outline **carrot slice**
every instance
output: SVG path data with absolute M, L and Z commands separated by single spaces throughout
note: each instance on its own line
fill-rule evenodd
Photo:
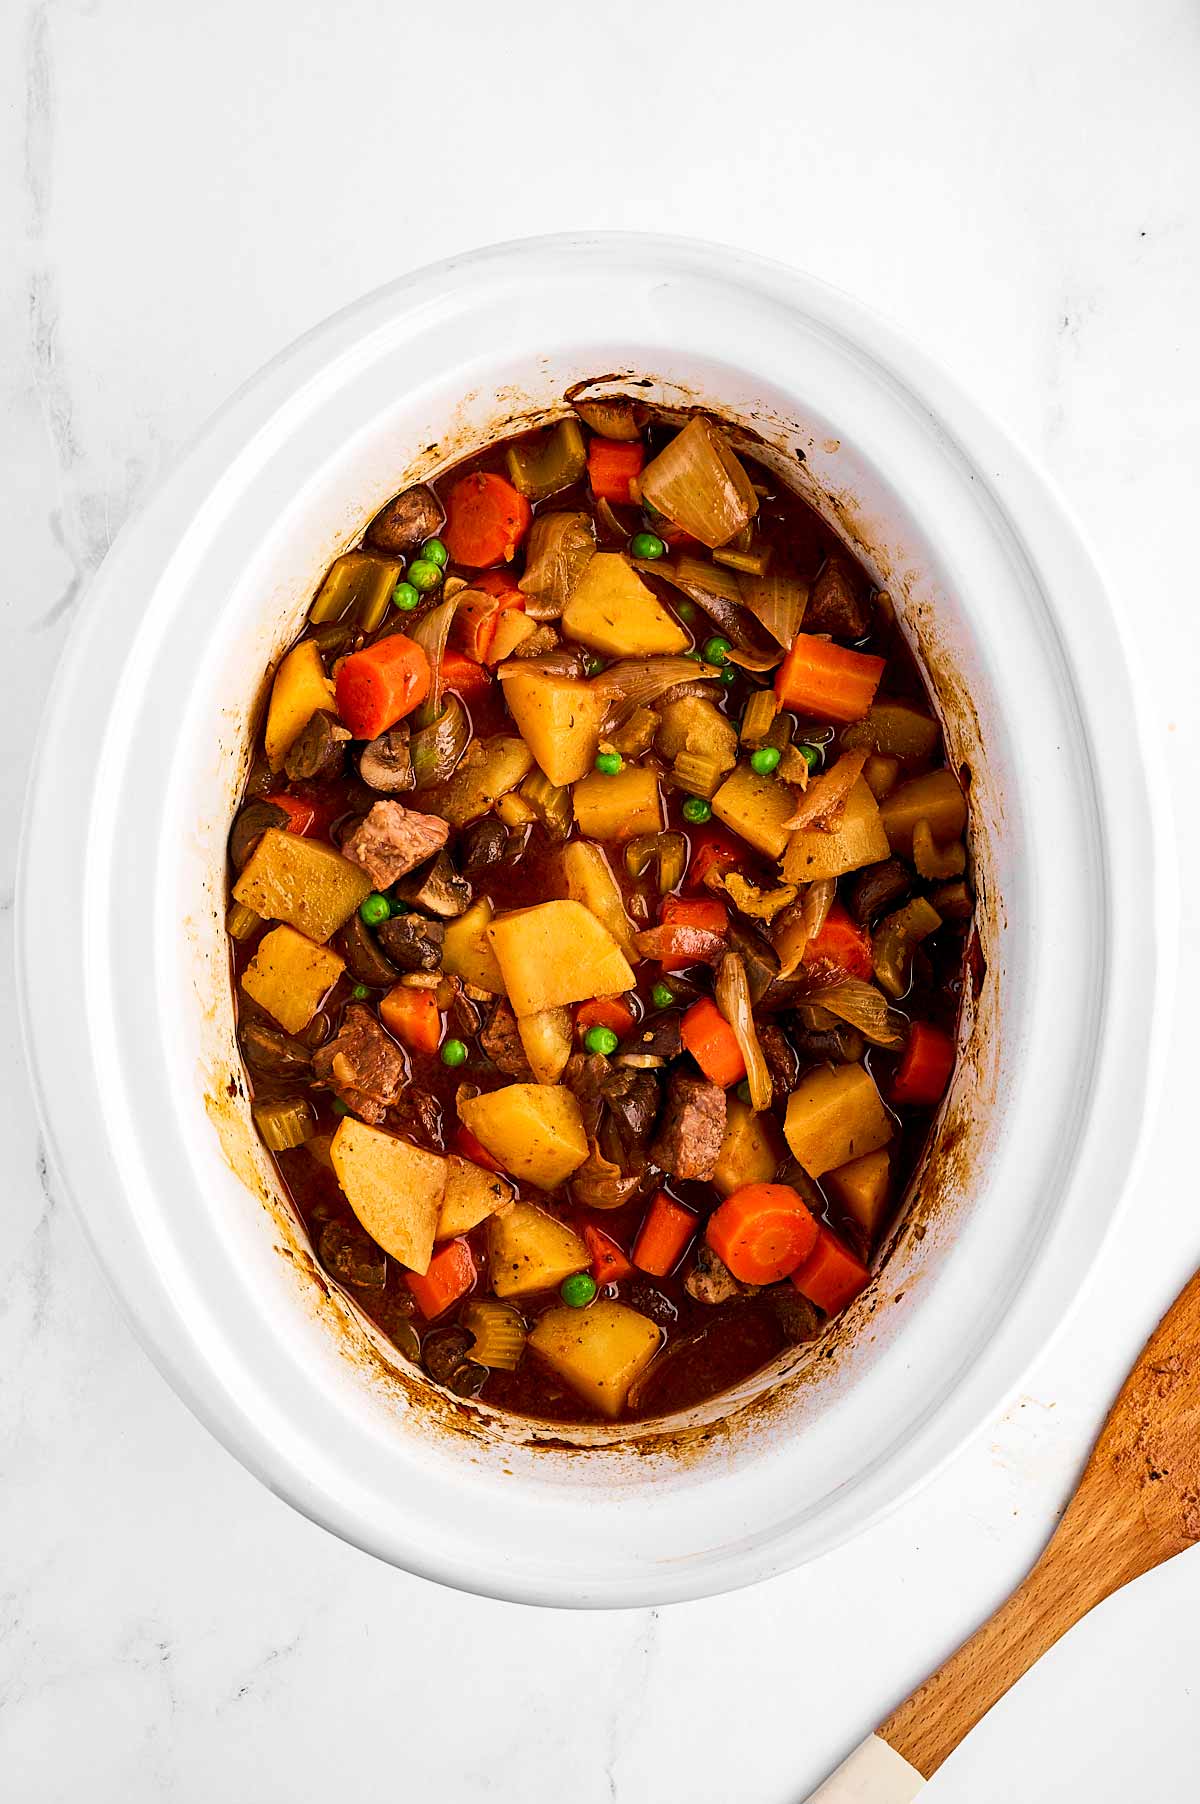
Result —
M 889 1099 L 898 1104 L 929 1107 L 938 1102 L 946 1088 L 954 1065 L 955 1045 L 951 1036 L 940 1028 L 926 1022 L 915 1022 L 911 1027 L 907 1044 L 891 1085 Z
M 371 740 L 414 710 L 427 696 L 432 676 L 424 648 L 402 633 L 395 633 L 347 657 L 339 666 L 335 681 L 336 706 L 340 717 L 356 739 Z
M 481 568 L 511 560 L 531 521 L 531 508 L 527 499 L 502 477 L 494 473 L 476 472 L 459 479 L 446 498 L 446 523 L 442 536 L 451 557 L 455 562 L 471 568 Z
M 807 943 L 802 956 L 803 965 L 827 964 L 854 978 L 869 982 L 873 976 L 872 946 L 869 933 L 855 923 L 842 903 L 834 900 L 819 934 Z
M 687 878 L 687 887 L 692 890 L 708 887 L 710 878 L 718 879 L 728 871 L 742 869 L 746 860 L 746 847 L 722 829 L 712 828 L 689 829 L 691 855 Z
M 745 1283 L 770 1284 L 790 1275 L 808 1258 L 817 1242 L 819 1226 L 797 1191 L 788 1185 L 755 1182 L 732 1193 L 711 1215 L 706 1229 L 706 1240 L 736 1278 Z
M 866 1286 L 870 1278 L 869 1269 L 823 1224 L 817 1224 L 817 1237 L 813 1249 L 800 1266 L 791 1273 L 791 1282 L 797 1290 L 829 1315 L 837 1314 Z
M 442 1031 L 442 1020 L 434 991 L 397 984 L 382 999 L 379 1005 L 380 1019 L 391 1034 L 414 1052 L 435 1053 L 440 1043 Z
M 592 1028 L 598 1026 L 610 1028 L 622 1039 L 628 1035 L 635 1023 L 634 1013 L 629 1005 L 618 998 L 597 998 L 578 1005 L 575 1012 L 575 1028 L 581 1039 Z
M 452 1135 L 451 1145 L 458 1155 L 487 1170 L 497 1173 L 503 1173 L 505 1168 L 477 1139 L 461 1122 Z
M 598 1228 L 589 1225 L 582 1228 L 582 1236 L 592 1257 L 592 1274 L 598 1284 L 618 1283 L 633 1276 L 634 1268 L 617 1242 Z
M 632 1250 L 631 1259 L 636 1267 L 652 1276 L 665 1277 L 673 1270 L 689 1244 L 697 1224 L 697 1216 L 660 1190 L 655 1195 Z
M 264 803 L 280 808 L 288 816 L 285 831 L 300 836 L 305 836 L 310 832 L 317 818 L 317 810 L 314 804 L 291 795 L 271 793 L 262 797 Z
M 741 1081 L 746 1075 L 745 1061 L 733 1029 L 721 1014 L 713 1000 L 705 997 L 694 1003 L 684 1014 L 681 1024 L 682 1044 L 692 1055 L 709 1081 L 724 1088 Z
M 443 688 L 457 692 L 460 698 L 469 702 L 480 698 L 490 690 L 492 682 L 490 672 L 472 657 L 460 651 L 448 650 L 443 654 L 442 665 Z
M 855 651 L 814 635 L 799 633 L 776 676 L 775 691 L 781 709 L 793 709 L 832 721 L 853 722 L 865 716 L 873 700 L 886 663 L 883 658 Z
M 425 1274 L 409 1272 L 406 1279 L 407 1285 L 427 1322 L 435 1319 L 472 1288 L 476 1280 L 477 1270 L 469 1243 L 462 1238 L 448 1241 L 435 1253 Z
M 644 448 L 640 441 L 617 441 L 594 437 L 590 444 L 588 454 L 588 476 L 594 498 L 619 504 L 632 502 L 630 483 L 641 474 L 644 463 Z

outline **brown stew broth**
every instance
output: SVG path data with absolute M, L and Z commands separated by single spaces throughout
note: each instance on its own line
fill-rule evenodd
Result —
M 679 1269 L 665 1279 L 641 1275 L 600 1291 L 632 1304 L 666 1328 L 667 1344 L 623 1420 L 645 1419 L 685 1408 L 728 1389 L 775 1359 L 788 1342 L 769 1288 L 715 1306 L 695 1300 L 685 1287 L 687 1255 Z M 332 1170 L 302 1146 L 273 1156 L 282 1183 L 326 1267 L 378 1326 L 407 1353 L 415 1351 L 415 1336 L 437 1335 L 457 1318 L 461 1303 L 432 1325 L 424 1322 L 395 1259 L 380 1257 L 368 1267 L 338 1264 L 336 1226 L 362 1234 Z M 408 1051 L 409 1087 L 387 1116 L 386 1129 L 433 1151 L 445 1151 L 457 1122 L 454 1096 L 464 1081 L 486 1092 L 511 1083 L 470 1040 L 466 1064 L 449 1070 L 437 1056 Z M 754 540 L 774 545 L 780 562 L 811 580 L 831 551 L 848 560 L 846 548 L 807 504 L 765 468 L 742 458 L 761 495 Z M 474 889 L 504 910 L 567 896 L 556 845 L 537 824 L 512 833 L 505 862 L 470 873 Z M 913 987 L 897 1006 L 902 1014 L 954 1030 L 961 992 L 965 941 L 970 923 L 948 921 L 915 955 Z M 492 1370 L 480 1394 L 485 1402 L 523 1415 L 564 1423 L 597 1419 L 571 1390 L 528 1352 L 515 1372 Z M 357 778 L 351 757 L 341 778 L 292 784 L 266 767 L 260 729 L 246 796 L 287 793 L 316 805 L 333 842 L 380 797 Z M 572 1206 L 565 1186 L 551 1195 L 521 1185 L 520 1198 L 565 1215 L 575 1228 L 590 1222 L 629 1250 L 654 1189 L 663 1189 L 705 1218 L 720 1199 L 710 1184 L 678 1182 L 663 1175 L 641 1198 L 619 1209 L 589 1210 Z M 875 608 L 871 631 L 853 647 L 887 659 L 882 692 L 932 712 L 920 671 L 889 614 Z M 274 1078 L 247 1068 L 254 1102 L 301 1095 L 315 1108 L 318 1135 L 331 1135 L 340 1123 L 331 1095 L 306 1077 Z M 898 1109 L 899 1131 L 893 1145 L 892 1212 L 903 1195 L 927 1140 L 934 1109 Z M 655 925 L 659 900 L 652 884 L 630 880 L 618 845 L 609 854 L 636 929 Z M 336 1034 L 356 980 L 347 971 L 301 1038 L 314 1047 Z M 277 1026 L 237 984 L 269 922 L 249 939 L 230 943 L 239 1026 L 254 1020 Z M 856 1222 L 821 1185 L 826 1222 L 868 1262 L 888 1224 L 869 1246 Z M 448 471 L 434 485 L 443 500 L 450 486 L 470 470 L 505 472 L 505 450 L 520 439 L 499 443 Z M 497 680 L 483 703 L 471 709 L 474 733 L 515 732 Z M 736 726 L 757 680 L 740 675 L 732 686 L 710 685 L 712 697 Z M 646 958 L 636 967 L 637 989 L 626 996 L 639 1016 L 656 1014 L 650 990 L 664 976 L 658 964 Z M 838 728 L 798 720 L 794 739 L 825 742 L 829 764 L 837 752 Z M 468 1235 L 479 1272 L 475 1294 L 488 1294 L 487 1222 Z M 591 509 L 590 493 L 582 483 L 539 504 L 545 510 Z M 872 1047 L 865 1062 L 884 1094 L 899 1055 Z M 680 791 L 663 784 L 668 827 L 691 835 Z M 747 847 L 742 872 L 765 886 L 779 881 L 772 865 Z M 553 1293 L 515 1300 L 527 1322 L 559 1298 Z M 698 609 L 689 629 L 697 649 L 718 629 Z M 940 742 L 931 758 L 904 763 L 905 780 L 945 762 Z M 407 629 L 415 617 L 392 611 L 371 639 Z M 680 594 L 652 572 L 642 574 L 672 612 Z M 637 508 L 617 508 L 631 534 L 647 528 Z M 648 459 L 671 434 L 650 426 Z M 697 993 L 711 994 L 711 976 L 701 970 Z M 398 799 L 419 808 L 421 794 L 410 792 Z M 511 853 L 523 830 L 526 838 L 519 858 Z M 913 894 L 927 893 L 931 885 L 915 880 Z M 859 568 L 863 590 L 871 592 L 870 578 Z M 665 978 L 685 988 L 683 972 Z M 422 1093 L 438 1107 L 417 1107 Z M 855 873 L 838 881 L 840 897 Z M 790 1014 L 768 1017 L 786 1027 Z

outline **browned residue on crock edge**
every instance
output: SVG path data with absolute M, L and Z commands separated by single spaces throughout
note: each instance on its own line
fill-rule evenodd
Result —
M 666 1457 L 675 1465 L 701 1462 L 719 1445 L 765 1429 L 787 1413 L 799 1388 L 827 1382 L 849 1348 L 886 1330 L 893 1308 L 909 1305 L 923 1278 L 918 1256 L 930 1234 L 950 1235 L 957 1209 L 968 1190 L 973 1161 L 970 1145 L 975 1107 L 995 1095 L 998 1057 L 995 1033 L 972 1032 L 960 1053 L 955 1085 L 880 1257 L 872 1286 L 815 1341 L 781 1356 L 760 1389 L 711 1420 L 633 1424 L 614 1431 L 597 1426 L 569 1440 L 560 1425 L 515 1419 L 451 1396 L 407 1364 L 353 1300 L 319 1266 L 295 1213 L 274 1188 L 252 1127 L 241 1071 L 214 1064 L 204 1075 L 204 1102 L 230 1168 L 267 1211 L 279 1235 L 277 1251 L 307 1283 L 316 1308 L 336 1337 L 339 1350 L 375 1388 L 419 1417 L 420 1427 L 470 1442 L 494 1458 L 498 1437 L 514 1450 L 571 1455 Z M 897 600 L 921 668 L 926 674 L 955 759 L 965 745 L 977 760 L 981 733 L 969 687 L 939 634 L 936 608 L 917 592 L 923 573 L 895 565 L 881 524 L 866 517 L 852 492 L 816 482 L 808 461 L 819 447 L 800 422 L 752 409 L 735 420 L 724 414 L 732 433 L 817 509 L 877 580 Z M 483 431 L 467 415 L 468 394 L 446 432 L 414 456 L 389 492 L 425 480 L 494 439 L 542 425 L 565 412 L 564 404 L 544 405 L 514 386 L 497 392 L 493 426 Z M 583 379 L 566 390 L 565 402 L 599 389 L 613 399 L 630 389 L 666 390 L 676 399 L 652 403 L 661 414 L 723 413 L 723 409 L 679 384 L 626 371 Z M 970 824 L 977 896 L 976 921 L 985 944 L 998 948 L 1004 923 L 1000 899 L 994 895 L 974 809 Z M 237 777 L 228 787 L 231 813 L 244 783 L 252 734 L 269 686 L 268 668 L 255 707 L 226 722 L 231 737 L 222 754 Z M 321 569 L 357 542 L 380 501 L 366 515 L 348 510 L 341 529 L 330 534 Z M 217 932 L 223 937 L 224 893 L 211 897 Z M 994 1013 L 998 970 L 987 971 L 988 1007 Z M 222 1027 L 226 997 L 206 1010 L 215 1027 Z M 822 443 L 820 451 L 837 451 L 835 440 Z

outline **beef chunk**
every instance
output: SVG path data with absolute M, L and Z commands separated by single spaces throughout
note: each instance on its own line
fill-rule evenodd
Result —
M 765 1024 L 757 1027 L 758 1039 L 771 1077 L 775 1100 L 786 1098 L 795 1087 L 799 1069 L 799 1061 L 785 1032 L 777 1024 Z
M 635 1159 L 639 1165 L 644 1164 L 645 1149 L 651 1137 L 660 1106 L 659 1085 L 650 1072 L 620 1067 L 605 1079 L 601 1091 L 611 1115 L 622 1156 L 619 1162 L 626 1170 Z
M 442 1106 L 433 1093 L 410 1086 L 404 1090 L 395 1107 L 393 1118 L 397 1127 L 405 1136 L 434 1151 L 444 1151 L 443 1118 Z
M 533 1076 L 520 1037 L 515 1015 L 508 1002 L 501 999 L 496 1003 L 486 1026 L 480 1036 L 480 1043 L 485 1053 L 502 1072 L 521 1082 L 532 1082 Z
M 726 1091 L 706 1080 L 677 1071 L 672 1073 L 666 1107 L 657 1138 L 650 1150 L 650 1157 L 661 1169 L 682 1180 L 708 1181 L 712 1178 L 725 1131 L 726 1109 Z
M 771 1287 L 768 1293 L 772 1309 L 787 1340 L 794 1345 L 816 1338 L 821 1333 L 822 1319 L 819 1310 L 788 1282 Z
M 361 1288 L 380 1290 L 386 1285 L 387 1255 L 371 1238 L 356 1220 L 351 1222 L 339 1219 L 328 1222 L 320 1234 L 318 1254 L 321 1263 L 337 1281 Z
M 284 764 L 285 775 L 292 781 L 304 781 L 341 775 L 344 767 L 344 749 L 352 735 L 332 714 L 322 710 L 316 710 L 287 752 Z
M 441 964 L 445 928 L 440 921 L 428 920 L 417 913 L 390 917 L 378 927 L 377 936 L 391 961 L 401 970 L 407 972 L 436 970 Z
M 621 1047 L 622 1053 L 653 1055 L 669 1061 L 680 1056 L 682 1049 L 681 1029 L 682 1015 L 676 1010 L 670 1010 L 638 1024 Z
M 399 1046 L 388 1036 L 370 1009 L 358 1003 L 347 1008 L 337 1036 L 313 1055 L 313 1072 L 318 1080 L 329 1085 L 347 1106 L 365 1121 L 378 1125 L 402 1091 L 406 1074 L 405 1058 Z
M 827 559 L 813 583 L 804 619 L 804 630 L 830 634 L 838 638 L 856 640 L 865 636 L 871 625 L 870 606 L 861 593 L 854 573 L 846 561 L 835 554 Z
M 736 1279 L 712 1248 L 702 1242 L 696 1253 L 693 1268 L 685 1280 L 685 1288 L 694 1299 L 704 1304 L 719 1305 L 737 1296 L 751 1292 L 754 1287 L 746 1286 Z
M 440 851 L 449 837 L 449 828 L 444 820 L 408 809 L 398 802 L 384 799 L 376 803 L 342 844 L 342 853 L 366 871 L 378 889 L 386 888 Z
M 385 506 L 372 522 L 365 535 L 366 543 L 374 548 L 388 552 L 406 552 L 420 545 L 422 541 L 437 534 L 444 520 L 444 511 L 434 491 L 428 485 L 420 484 L 407 489 Z

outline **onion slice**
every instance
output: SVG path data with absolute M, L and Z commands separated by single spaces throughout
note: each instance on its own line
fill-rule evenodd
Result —
M 591 687 L 607 699 L 609 712 L 606 723 L 608 727 L 617 725 L 639 707 L 647 705 L 681 683 L 717 679 L 720 673 L 716 666 L 705 665 L 684 657 L 661 657 L 641 660 L 620 660 L 591 680 Z
M 861 747 L 845 752 L 826 773 L 811 782 L 801 797 L 793 814 L 783 827 L 788 831 L 804 829 L 832 832 L 841 821 L 849 794 L 858 780 L 869 755 L 867 748 Z
M 755 1028 L 749 984 L 743 960 L 737 953 L 726 953 L 718 970 L 714 993 L 717 1006 L 733 1031 L 746 1066 L 752 1109 L 759 1112 L 769 1109 L 773 1094 L 772 1080 Z
M 821 933 L 836 893 L 836 879 L 821 879 L 810 883 L 802 898 L 782 912 L 773 924 L 772 941 L 781 958 L 778 980 L 790 979 L 800 967 L 808 944 Z
M 412 627 L 409 637 L 425 651 L 431 669 L 431 681 L 428 696 L 414 717 L 414 724 L 420 728 L 430 725 L 440 717 L 443 689 L 443 661 L 447 643 L 454 617 L 462 600 L 474 591 L 464 587 L 443 600 Z
M 684 554 L 674 561 L 634 560 L 635 567 L 669 582 L 702 609 L 740 651 L 763 661 L 754 665 L 747 657 L 740 660 L 749 668 L 767 669 L 779 663 L 781 654 L 773 641 L 769 640 L 752 613 L 745 607 L 736 573 L 708 561 Z
M 814 992 L 814 1000 L 824 1009 L 861 1033 L 871 1044 L 888 1049 L 897 1049 L 904 1043 L 905 1035 L 898 1016 L 890 1007 L 884 994 L 874 985 L 855 979 L 846 979 L 830 987 Z
M 772 637 L 785 649 L 789 649 L 801 625 L 809 597 L 809 585 L 793 576 L 779 573 L 761 576 L 745 574 L 739 576 L 739 586 L 743 603 Z
M 521 592 L 528 598 L 525 611 L 532 619 L 545 620 L 558 619 L 596 548 L 595 532 L 590 516 L 584 511 L 563 511 L 536 515 L 530 530 L 525 570 L 518 583 Z
M 745 470 L 724 435 L 705 417 L 695 416 L 643 470 L 640 485 L 641 496 L 677 526 L 712 549 L 725 544 L 746 526 L 758 510 L 758 497 Z

